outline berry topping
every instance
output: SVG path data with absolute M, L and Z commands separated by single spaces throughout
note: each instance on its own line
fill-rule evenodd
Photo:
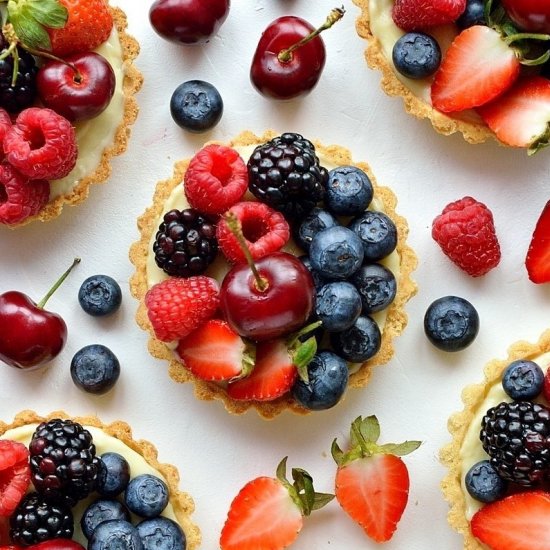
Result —
M 104 497 L 112 498 L 117 496 L 125 490 L 130 479 L 131 470 L 128 461 L 121 455 L 115 452 L 108 452 L 101 455 L 101 467 L 96 486 L 98 493 Z
M 485 503 L 490 503 L 502 499 L 506 494 L 508 483 L 500 477 L 498 473 L 488 460 L 483 460 L 473 465 L 467 473 L 465 477 L 465 486 L 470 496 L 479 501 Z
M 252 256 L 253 260 L 257 260 L 281 249 L 288 241 L 290 237 L 289 225 L 281 213 L 260 202 L 252 201 L 245 201 L 237 204 L 229 209 L 236 217 L 239 222 L 246 241 L 246 245 Z M 218 224 L 216 232 L 219 245 L 227 260 L 232 263 L 242 263 L 246 262 L 245 254 L 236 237 L 230 229 L 225 219 L 221 219 Z
M 7 160 L 22 173 L 32 179 L 57 179 L 66 176 L 75 166 L 77 155 L 77 146 L 74 128 L 70 122 L 50 109 L 32 107 L 23 111 L 18 115 L 15 125 L 6 135 L 4 139 L 4 150 Z
M 406 31 L 418 30 L 423 28 L 436 26 L 454 22 L 460 16 L 464 10 L 466 5 L 466 0 L 396 0 L 393 6 L 392 13 L 392 17 L 396 25 Z
M 3 143 L 4 137 L 9 130 L 11 129 L 12 125 L 11 119 L 9 114 L 5 109 L 0 108 L 0 160 L 3 159 Z
M 124 496 L 124 500 L 130 511 L 144 518 L 158 517 L 167 505 L 169 500 L 168 488 L 165 482 L 160 478 L 150 474 L 141 474 L 131 479 L 126 489 Z
M 411 32 L 400 37 L 394 45 L 392 52 L 392 59 L 395 67 L 403 76 L 413 79 L 421 79 L 430 76 L 436 72 L 440 65 L 441 61 L 441 50 L 437 41 L 431 36 L 425 33 Z
M 120 364 L 117 358 L 109 348 L 100 344 L 93 344 L 84 347 L 75 353 L 71 361 L 70 369 L 71 377 L 76 386 L 86 392 L 98 395 L 106 393 L 114 387 L 120 375 Z
M 353 166 L 341 166 L 330 170 L 326 191 L 325 202 L 328 209 L 335 214 L 344 216 L 360 214 L 367 208 L 373 197 L 373 186 L 367 174 L 362 170 Z
M 169 211 L 165 214 L 157 232 L 153 246 L 156 265 L 169 275 L 186 277 L 203 273 L 216 257 L 218 250 L 218 243 L 215 235 L 216 231 L 214 223 L 195 209 L 190 208 L 180 211 L 175 209 Z
M 126 506 L 117 500 L 100 499 L 93 502 L 86 508 L 82 515 L 80 523 L 84 536 L 89 540 L 98 525 L 106 521 L 113 520 L 124 520 L 129 522 L 131 519 L 130 513 Z
M 151 287 L 145 297 L 145 304 L 147 308 L 147 313 L 156 337 L 160 340 L 166 342 L 182 339 L 208 319 L 212 318 L 218 307 L 219 299 L 219 288 L 216 280 L 206 276 L 196 276 L 184 279 L 172 278 L 163 281 Z
M 510 363 L 503 373 L 502 382 L 504 391 L 514 400 L 531 400 L 538 396 L 542 391 L 544 382 L 544 373 L 538 364 L 532 361 L 524 360 L 517 360 Z
M 446 206 L 441 214 L 434 219 L 432 226 L 432 237 L 440 246 L 445 254 L 459 267 L 473 277 L 482 276 L 499 264 L 501 256 L 499 243 L 497 238 L 492 214 L 486 205 L 467 196 Z
M 238 152 L 229 147 L 212 144 L 202 148 L 191 160 L 184 176 L 184 192 L 190 205 L 205 214 L 218 215 L 223 213 L 242 198 L 247 189 L 248 181 L 245 164 Z
M 397 289 L 397 283 L 395 277 L 391 271 L 382 265 L 376 264 L 365 264 L 352 276 L 351 281 L 356 287 L 361 297 L 362 302 L 363 312 L 369 314 L 384 310 L 392 303 L 396 295 Z
M 43 179 L 37 180 L 30 180 L 19 172 L 9 164 L 0 164 L 0 223 L 9 225 L 21 222 L 31 216 L 38 214 L 47 203 L 50 195 L 50 186 L 49 182 Z
M 131 523 L 122 519 L 114 519 L 100 523 L 94 531 L 88 543 L 87 550 L 104 550 L 108 549 L 137 550 L 144 550 L 138 531 Z
M 456 21 L 456 24 L 459 29 L 464 29 L 476 25 L 486 25 L 485 10 L 485 4 L 484 0 L 467 0 L 465 10 Z
M 347 360 L 356 363 L 361 363 L 373 357 L 379 350 L 381 346 L 381 334 L 380 329 L 375 321 L 371 317 L 364 315 L 360 315 L 353 325 L 344 331 L 340 332 L 331 333 L 330 341 L 335 352 Z
M 294 232 L 294 239 L 299 246 L 306 251 L 310 249 L 311 242 L 314 236 L 321 231 L 339 224 L 337 220 L 328 212 L 319 207 L 315 207 L 303 218 L 298 227 Z
M 154 518 L 146 519 L 137 525 L 137 529 L 144 546 L 145 550 L 151 549 L 160 550 L 185 550 L 187 546 L 185 534 L 180 526 L 174 521 L 162 516 Z
M 529 278 L 533 283 L 543 283 L 550 282 L 550 200 L 545 205 L 536 224 L 526 256 L 525 263 Z
M 122 292 L 120 286 L 113 278 L 106 275 L 95 275 L 87 278 L 81 285 L 78 294 L 78 300 L 83 310 L 87 313 L 93 316 L 104 316 L 109 315 L 115 312 L 119 309 L 122 298 Z
M 326 284 L 319 288 L 317 292 L 315 304 L 315 312 L 317 316 L 322 322 L 322 327 L 329 332 L 338 332 L 346 329 L 353 325 L 361 313 L 362 309 L 362 303 L 361 296 L 353 284 L 346 281 L 334 281 Z
M 25 494 L 30 484 L 30 468 L 28 462 L 29 453 L 26 447 L 22 444 L 15 441 L 5 440 L 0 440 L 0 517 L 9 517 L 13 512 Z
M 397 233 L 397 229 L 394 223 L 387 215 L 382 212 L 374 211 L 367 211 L 352 220 L 348 227 L 359 236 L 363 244 L 364 254 L 364 261 L 375 262 L 389 255 L 396 248 L 398 238 Z

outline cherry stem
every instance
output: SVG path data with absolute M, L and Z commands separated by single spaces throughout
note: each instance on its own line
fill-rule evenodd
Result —
M 257 269 L 243 233 L 241 224 L 236 215 L 232 212 L 228 212 L 223 216 L 230 230 L 237 240 L 239 245 L 254 276 L 257 289 L 261 292 L 264 292 L 269 286 L 268 282 L 265 278 L 261 276 Z
M 293 45 L 279 52 L 277 58 L 282 63 L 287 63 L 291 61 L 293 52 L 317 36 L 322 32 L 330 28 L 345 15 L 345 10 L 343 6 L 340 8 L 334 8 L 330 13 L 325 22 L 319 27 Z
M 36 306 L 42 310 L 48 300 L 64 281 L 72 270 L 81 260 L 80 258 L 75 258 L 72 264 L 63 274 L 56 282 L 44 297 Z

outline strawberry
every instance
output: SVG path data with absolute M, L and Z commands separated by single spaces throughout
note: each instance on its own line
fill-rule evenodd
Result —
M 195 276 L 186 278 L 170 278 L 154 285 L 148 290 L 144 300 L 147 310 L 147 314 L 156 337 L 160 340 L 166 342 L 182 339 L 213 316 L 219 304 L 219 286 L 215 279 L 204 276 Z
M 336 498 L 346 513 L 363 528 L 366 534 L 377 542 L 384 542 L 391 539 L 408 501 L 409 477 L 407 468 L 400 456 L 408 454 L 419 447 L 420 441 L 409 441 L 399 444 L 388 444 L 380 445 L 376 443 L 380 434 L 380 427 L 376 416 L 371 416 L 364 419 L 359 417 L 352 423 L 350 433 L 351 449 L 344 454 L 334 439 L 332 446 L 332 455 L 338 466 L 335 483 Z
M 550 550 L 550 531 L 547 526 L 550 519 L 550 494 L 542 491 L 534 491 L 514 494 L 494 503 L 488 504 L 479 510 L 471 519 L 471 530 L 473 535 L 493 550 L 525 550 L 529 549 L 544 550 Z
M 334 495 L 314 492 L 312 477 L 305 471 L 297 468 L 292 469 L 293 485 L 286 479 L 286 456 L 277 467 L 277 478 L 259 477 L 246 484 L 231 503 L 227 518 L 221 533 L 220 544 L 221 550 L 282 550 L 294 542 L 303 526 L 303 517 L 310 515 L 312 511 L 320 509 L 333 499 Z
M 550 200 L 545 205 L 541 214 L 536 224 L 526 258 L 525 263 L 530 280 L 535 283 L 541 283 L 550 282 Z
M 466 0 L 396 0 L 392 9 L 392 18 L 397 26 L 406 31 L 411 31 L 454 22 L 463 12 L 466 6 Z
M 226 321 L 215 319 L 211 319 L 199 327 L 178 343 L 177 353 L 187 368 L 197 377 L 203 380 L 212 381 L 233 380 L 247 375 L 254 366 L 255 350 L 253 345 L 244 341 L 237 333 L 233 331 Z
M 510 146 L 519 147 L 527 147 L 530 155 L 547 146 L 550 138 L 550 80 L 539 76 L 530 76 L 519 81 L 504 94 L 493 101 L 479 108 L 478 113 L 500 141 Z
M 30 484 L 29 452 L 25 445 L 11 440 L 0 440 L 0 517 L 9 517 L 13 512 L 25 494 Z

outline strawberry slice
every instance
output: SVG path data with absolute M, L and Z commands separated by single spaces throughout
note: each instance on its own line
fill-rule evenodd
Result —
M 230 327 L 226 321 L 213 318 L 202 325 L 179 342 L 176 351 L 187 368 L 198 378 L 208 381 L 220 381 L 234 379 L 248 374 L 254 366 L 255 350 L 253 345 L 246 342 Z
M 550 282 L 550 201 L 548 201 L 544 207 L 535 227 L 525 261 L 526 266 L 530 280 L 535 283 L 541 283 Z
M 543 147 L 547 146 L 550 138 L 550 80 L 539 76 L 531 76 L 518 81 L 510 90 L 490 103 L 479 108 L 478 113 L 500 141 L 510 146 L 528 148 L 528 154 L 533 154 Z
M 227 519 L 221 532 L 220 543 L 221 550 L 282 550 L 294 542 L 303 526 L 303 517 L 309 515 L 313 511 L 321 508 L 333 499 L 334 495 L 314 492 L 312 478 L 306 471 L 296 468 L 292 468 L 293 485 L 286 479 L 286 456 L 277 467 L 277 478 L 259 477 L 246 484 L 231 503 Z
M 520 61 L 514 50 L 502 38 L 499 32 L 489 27 L 477 25 L 464 30 L 454 39 L 446 53 L 432 83 L 431 92 L 432 104 L 438 110 L 445 113 L 459 111 L 483 105 L 500 95 L 514 83 L 520 73 Z
M 550 550 L 550 531 L 548 527 L 550 520 L 550 494 L 542 491 L 534 491 L 511 495 L 481 508 L 471 519 L 471 530 L 474 536 L 493 550 L 524 550 L 528 549 L 545 550 Z
M 380 434 L 380 427 L 375 415 L 366 418 L 358 417 L 352 424 L 350 433 L 351 439 L 351 449 L 344 454 L 334 439 L 332 447 L 332 455 L 338 466 L 335 482 L 335 491 L 337 500 L 347 514 L 362 527 L 367 535 L 377 542 L 385 542 L 391 539 L 407 505 L 409 489 L 409 477 L 407 467 L 400 457 L 414 451 L 420 445 L 420 441 L 409 441 L 399 444 L 390 444 L 380 445 L 376 443 Z
M 16 441 L 6 440 L 0 440 L 0 517 L 9 517 L 13 512 L 21 500 L 30 485 L 30 475 L 29 452 L 25 445 Z

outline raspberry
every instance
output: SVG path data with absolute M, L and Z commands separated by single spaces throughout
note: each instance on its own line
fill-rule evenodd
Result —
M 148 316 L 156 336 L 161 341 L 168 342 L 181 339 L 206 321 L 214 316 L 219 304 L 219 286 L 215 279 L 204 276 L 195 276 L 184 279 L 178 278 L 167 279 L 151 287 L 144 298 Z
M 0 223 L 9 225 L 18 223 L 33 215 L 37 214 L 48 202 L 50 193 L 50 185 L 48 181 L 44 180 L 30 180 L 19 172 L 9 164 L 0 164 Z
M 32 179 L 57 179 L 66 176 L 73 168 L 76 162 L 77 150 L 75 131 L 71 124 L 68 120 L 49 109 L 33 107 L 25 110 L 19 114 L 13 127 L 6 135 L 4 139 L 4 150 L 7 160 L 22 173 Z
M 250 201 L 238 203 L 228 210 L 235 214 L 241 225 L 242 231 L 253 259 L 256 260 L 281 249 L 288 241 L 290 237 L 289 225 L 282 214 L 263 203 Z M 246 258 L 236 238 L 229 228 L 227 222 L 222 219 L 218 224 L 216 232 L 219 246 L 229 262 L 234 263 L 246 263 Z
M 434 219 L 432 227 L 432 237 L 441 247 L 444 253 L 459 267 L 474 277 L 482 276 L 498 265 L 501 256 L 500 249 L 495 230 L 492 213 L 485 204 L 481 203 L 470 197 L 465 197 L 446 206 L 441 215 Z
M 25 445 L 15 441 L 5 440 L 0 440 L 0 517 L 9 517 L 14 511 L 25 494 L 30 484 L 30 468 L 28 460 L 29 453 Z
M 196 154 L 191 160 L 184 177 L 184 191 L 190 205 L 204 214 L 218 215 L 223 213 L 242 198 L 247 189 L 248 183 L 247 170 L 244 162 L 237 151 L 229 147 L 218 145 L 207 145 Z
M 4 109 L 0 108 L 0 161 L 2 161 L 4 157 L 3 146 L 4 137 L 12 127 L 10 116 Z
M 396 0 L 393 6 L 392 17 L 397 26 L 406 31 L 420 30 L 425 28 L 454 22 L 464 11 L 466 6 L 466 0 Z

